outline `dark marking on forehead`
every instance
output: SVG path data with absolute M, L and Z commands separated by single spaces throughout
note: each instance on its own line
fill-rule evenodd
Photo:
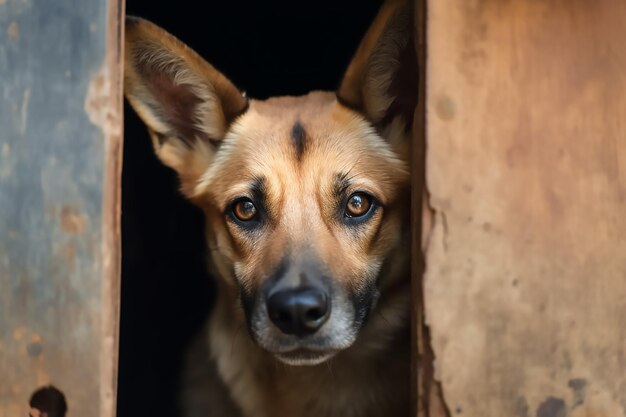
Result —
M 291 133 L 291 138 L 294 144 L 296 152 L 297 158 L 299 161 L 304 153 L 306 142 L 305 144 L 306 138 L 306 133 L 303 127 L 300 122 L 296 122 L 292 128 Z

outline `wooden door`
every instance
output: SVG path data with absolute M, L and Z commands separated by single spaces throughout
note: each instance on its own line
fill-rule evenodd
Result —
M 430 399 L 442 408 L 421 415 L 536 417 L 626 417 L 626 69 L 626 3 L 612 0 L 572 1 L 429 0 L 427 23 L 426 174 L 430 223 L 423 226 L 427 268 L 423 281 L 423 297 L 434 362 L 431 385 L 442 389 Z

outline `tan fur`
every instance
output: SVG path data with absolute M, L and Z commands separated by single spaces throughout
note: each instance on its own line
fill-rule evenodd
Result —
M 232 397 L 243 410 L 242 416 L 267 417 L 317 417 L 321 416 L 366 417 L 409 416 L 409 336 L 408 332 L 410 296 L 408 287 L 404 285 L 395 289 L 385 300 L 353 346 L 325 363 L 317 366 L 293 368 L 279 363 L 268 354 L 258 349 L 248 337 L 242 322 L 237 320 L 238 326 L 233 324 L 231 300 L 222 297 L 211 320 L 209 336 L 211 349 L 220 374 L 228 386 Z M 207 395 L 204 391 L 197 391 L 190 395 L 200 396 Z M 206 417 L 214 417 L 212 413 L 207 413 Z
M 155 151 L 164 164 L 176 170 L 181 178 L 182 191 L 188 196 L 192 189 L 187 190 L 208 167 L 214 151 L 205 140 L 196 140 L 190 150 L 181 139 L 191 141 L 196 138 L 182 138 L 176 128 L 153 111 L 160 105 L 158 94 L 167 92 L 157 90 L 180 87 L 179 95 L 197 98 L 197 104 L 189 107 L 189 124 L 196 128 L 199 134 L 214 140 L 220 140 L 226 134 L 230 121 L 247 107 L 247 100 L 243 94 L 238 91 L 230 81 L 188 47 L 166 32 L 147 21 L 131 17 L 126 24 L 125 71 L 125 95 L 133 107 L 149 127 L 152 137 Z M 149 68 L 171 78 L 171 83 L 160 83 L 152 87 L 141 72 L 141 68 Z M 170 138 L 163 146 L 159 145 L 156 133 Z
M 411 17 L 410 9 L 403 13 L 398 13 L 398 9 L 408 8 L 406 3 L 402 0 L 391 0 L 383 4 L 375 20 L 366 34 L 346 72 L 337 94 L 351 107 L 364 111 L 374 123 L 383 118 L 393 99 L 386 93 L 392 80 L 393 68 L 398 65 L 398 51 L 404 47 L 409 39 L 406 35 L 406 27 Z M 390 25 L 395 26 L 390 29 Z
M 409 348 L 409 177 L 408 157 L 410 145 L 406 119 L 389 113 L 395 99 L 390 89 L 400 50 L 407 45 L 406 26 L 393 23 L 408 19 L 400 1 L 386 4 L 357 53 L 338 94 L 317 91 L 301 97 L 277 97 L 265 101 L 247 100 L 228 80 L 179 41 L 149 22 L 133 19 L 127 27 L 126 84 L 127 97 L 151 130 L 157 156 L 180 175 L 182 192 L 204 211 L 212 271 L 218 280 L 218 299 L 207 328 L 207 336 L 190 355 L 185 409 L 187 417 L 233 416 L 235 408 L 245 417 L 327 417 L 408 416 Z M 376 282 L 369 321 L 356 334 L 348 324 L 350 309 L 339 302 L 328 330 L 334 351 L 324 363 L 310 366 L 289 366 L 277 360 L 281 331 L 264 321 L 254 342 L 245 327 L 249 325 L 241 305 L 241 294 L 258 290 L 287 255 L 295 270 L 313 258 L 333 280 L 333 285 L 345 293 L 360 293 Z M 337 216 L 337 175 L 349 175 L 350 181 L 346 195 L 363 190 L 378 199 L 381 206 L 364 225 L 348 228 Z M 250 233 L 225 217 L 233 200 L 249 194 L 251 182 L 263 178 L 268 224 Z M 295 146 L 292 130 L 297 123 L 304 129 L 303 150 Z M 231 398 L 216 398 L 210 393 L 227 392 Z M 197 376 L 206 367 L 206 379 Z

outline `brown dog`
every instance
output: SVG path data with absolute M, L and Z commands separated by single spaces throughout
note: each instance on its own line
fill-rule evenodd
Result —
M 173 36 L 147 21 L 129 17 L 126 24 L 125 88 L 127 99 L 148 126 L 158 158 L 178 173 L 183 194 L 204 210 L 212 270 L 218 281 L 218 298 L 207 327 L 208 334 L 190 357 L 184 397 L 187 417 L 321 417 L 406 416 L 409 412 L 409 170 L 410 130 L 417 92 L 411 7 L 400 1 L 385 3 L 358 50 L 337 93 L 315 92 L 299 97 L 279 97 L 261 101 L 248 99 L 223 75 Z

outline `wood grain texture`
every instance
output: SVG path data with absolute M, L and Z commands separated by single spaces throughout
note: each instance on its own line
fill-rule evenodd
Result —
M 626 417 L 626 69 L 626 3 L 609 0 L 567 0 L 524 1 L 496 0 L 429 0 L 428 7 L 427 154 L 427 180 L 434 225 L 428 229 L 424 297 L 435 357 L 435 378 L 442 383 L 444 399 L 452 415 L 531 417 Z
M 122 102 L 120 52 L 121 44 L 120 15 L 123 11 L 123 0 L 58 0 L 53 2 L 6 0 L 0 2 L 0 142 L 0 417 L 27 416 L 30 395 L 39 387 L 52 384 L 64 392 L 70 415 L 109 417 L 114 416 L 117 352 L 119 265 L 119 181 L 121 154 L 121 114 Z

